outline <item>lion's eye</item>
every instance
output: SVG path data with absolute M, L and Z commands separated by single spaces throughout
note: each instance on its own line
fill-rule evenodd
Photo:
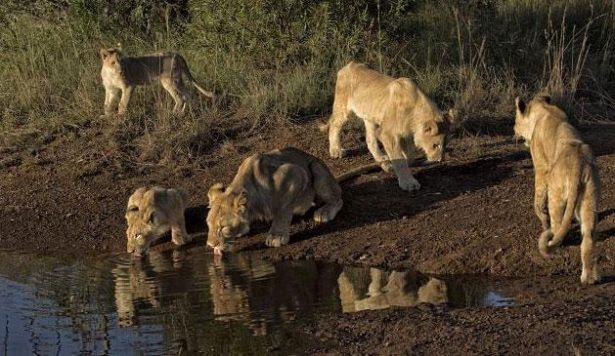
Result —
M 439 149 L 441 145 L 439 144 L 434 144 L 433 147 L 435 149 Z

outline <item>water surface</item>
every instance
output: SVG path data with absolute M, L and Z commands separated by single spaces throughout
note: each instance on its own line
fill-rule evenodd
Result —
M 422 303 L 445 304 L 453 308 L 512 305 L 512 300 L 503 296 L 487 281 L 479 278 L 431 277 L 412 271 L 387 271 L 375 268 L 347 267 L 313 261 L 298 261 L 273 264 L 247 254 L 238 254 L 216 260 L 204 246 L 183 250 L 152 252 L 141 261 L 135 261 L 125 255 L 71 260 L 37 256 L 7 251 L 0 251 L 0 354 L 130 354 L 229 353 L 260 354 L 273 351 L 283 353 L 298 352 L 312 342 L 304 337 L 296 337 L 296 322 L 308 321 L 319 313 L 338 313 L 395 307 L 408 307 Z

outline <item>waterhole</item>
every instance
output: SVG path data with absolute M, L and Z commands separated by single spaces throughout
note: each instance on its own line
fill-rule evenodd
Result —
M 123 354 L 240 353 L 259 354 L 265 352 L 295 353 L 309 344 L 310 340 L 295 336 L 294 327 L 323 313 L 349 313 L 363 310 L 413 306 L 425 303 L 446 305 L 450 308 L 511 305 L 514 301 L 499 293 L 491 283 L 481 278 L 431 277 L 412 271 L 388 271 L 376 268 L 351 267 L 313 261 L 270 263 L 254 256 L 238 254 L 218 260 L 204 247 L 161 252 L 153 251 L 141 261 L 135 261 L 125 255 L 72 260 L 36 256 L 0 250 L 0 346 L 1 354 Z

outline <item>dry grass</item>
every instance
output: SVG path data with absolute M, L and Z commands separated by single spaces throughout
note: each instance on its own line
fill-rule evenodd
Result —
M 511 116 L 513 97 L 541 92 L 550 93 L 568 112 L 584 119 L 603 119 L 611 113 L 615 100 L 610 94 L 614 88 L 615 4 L 598 0 L 558 1 L 501 0 L 468 2 L 392 1 L 359 1 L 351 5 L 335 1 L 290 1 L 285 2 L 234 0 L 230 1 L 198 0 L 172 6 L 163 1 L 135 1 L 133 5 L 100 0 L 90 2 L 37 0 L 27 6 L 12 0 L 0 6 L 0 48 L 0 146 L 4 148 L 36 146 L 83 127 L 99 127 L 105 132 L 107 148 L 132 165 L 190 164 L 222 144 L 231 151 L 238 131 L 251 132 L 268 129 L 276 120 L 300 121 L 329 114 L 336 70 L 350 59 L 363 61 L 392 75 L 411 76 L 442 106 L 455 106 L 469 119 Z M 98 48 L 120 42 L 127 54 L 140 54 L 162 49 L 179 51 L 186 57 L 197 80 L 217 92 L 218 98 L 214 104 L 195 96 L 188 113 L 181 118 L 169 114 L 173 102 L 160 87 L 138 88 L 126 119 L 100 120 L 104 92 L 100 84 Z

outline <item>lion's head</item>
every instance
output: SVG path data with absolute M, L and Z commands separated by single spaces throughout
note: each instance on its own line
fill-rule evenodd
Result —
M 524 139 L 526 146 L 531 141 L 537 117 L 549 110 L 552 114 L 553 110 L 565 118 L 565 114 L 560 109 L 553 106 L 551 97 L 547 95 L 537 95 L 528 103 L 524 102 L 519 96 L 515 100 L 516 109 L 515 116 L 514 133 L 516 137 Z
M 229 250 L 234 239 L 249 233 L 250 225 L 249 213 L 247 208 L 248 202 L 247 192 L 244 191 L 238 192 L 228 189 L 224 190 L 224 186 L 220 183 L 212 185 L 208 193 L 209 203 L 209 211 L 206 220 L 208 228 L 208 232 L 207 245 L 214 248 L 214 254 L 222 254 L 223 251 Z
M 116 48 L 107 48 L 109 49 L 102 48 L 99 52 L 102 62 L 103 67 L 109 67 L 114 69 L 119 72 L 121 68 L 121 63 L 122 55 L 120 50 Z
M 129 198 L 125 215 L 128 227 L 126 231 L 127 239 L 127 252 L 132 254 L 136 257 L 141 257 L 146 253 L 152 243 L 161 237 L 172 228 L 170 224 L 172 220 L 169 201 L 169 190 L 159 187 L 147 188 L 143 187 L 136 190 Z M 177 213 L 183 214 L 183 211 Z
M 515 100 L 515 104 L 516 108 L 514 130 L 515 136 L 524 139 L 527 144 L 531 139 L 536 121 L 532 117 L 530 108 L 534 109 L 541 106 L 551 104 L 551 100 L 550 96 L 538 95 L 528 103 L 524 102 L 519 96 Z
M 453 130 L 457 122 L 457 114 L 455 110 L 451 109 L 449 111 L 441 113 L 434 119 L 424 120 L 419 126 L 414 135 L 414 140 L 415 146 L 420 148 L 425 154 L 428 161 L 433 162 L 439 162 L 444 160 L 448 136 Z
M 414 145 L 425 153 L 427 160 L 431 162 L 444 160 L 448 135 L 454 131 L 459 124 L 458 115 L 456 109 L 451 109 L 445 112 L 441 111 L 419 88 L 413 81 L 407 78 L 398 78 L 389 85 L 389 95 L 391 95 L 392 100 L 389 106 L 390 113 L 386 114 L 395 117 L 395 122 L 400 123 L 408 122 L 413 127 L 402 129 L 413 131 L 413 137 Z

